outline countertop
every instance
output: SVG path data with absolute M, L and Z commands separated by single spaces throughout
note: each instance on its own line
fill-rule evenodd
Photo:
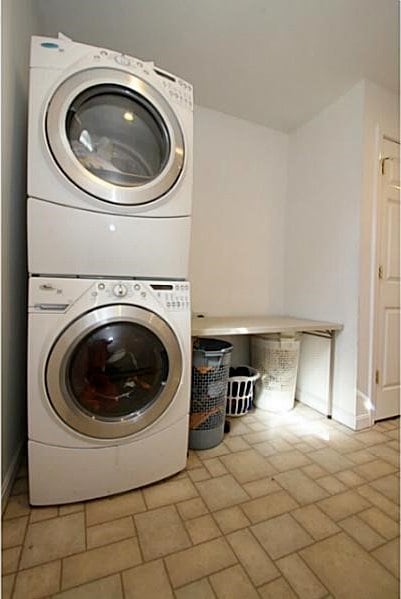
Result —
M 192 319 L 192 336 L 238 335 L 277 333 L 284 333 L 291 334 L 299 332 L 310 332 L 314 331 L 327 332 L 339 331 L 343 329 L 343 324 L 324 321 L 317 321 L 288 316 L 246 316 L 224 317 L 202 317 L 194 316 Z

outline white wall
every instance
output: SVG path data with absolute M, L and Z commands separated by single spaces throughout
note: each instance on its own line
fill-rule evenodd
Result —
M 376 248 L 377 208 L 380 180 L 380 147 L 383 134 L 399 141 L 399 97 L 376 85 L 371 82 L 364 82 L 365 90 L 364 125 L 363 186 L 363 191 L 361 209 L 361 225 L 359 262 L 360 276 L 359 311 L 359 320 L 358 337 L 359 341 L 358 362 L 358 379 L 357 384 L 358 396 L 357 417 L 362 418 L 368 407 L 374 405 L 374 388 L 373 380 L 376 367 L 373 361 L 374 341 L 375 291 L 375 284 L 377 280 L 376 261 Z
M 359 240 L 362 181 L 364 83 L 360 82 L 347 93 L 290 136 L 288 195 L 286 209 L 284 311 L 302 317 L 340 322 L 345 328 L 337 337 L 335 360 L 335 378 L 333 388 L 333 417 L 350 426 L 355 425 L 356 399 L 359 268 Z
M 3 496 L 8 490 L 8 486 L 20 447 L 26 438 L 26 391 L 25 387 L 26 357 L 26 229 L 26 129 L 28 74 L 28 61 L 30 37 L 35 31 L 37 25 L 32 12 L 32 3 L 28 0 L 3 0 L 2 7 L 2 183 L 2 255 L 1 259 L 2 281 L 1 311 L 2 315 L 2 479 Z
M 281 313 L 283 308 L 284 222 L 287 168 L 287 153 L 288 135 L 208 109 L 196 107 L 194 119 L 194 187 L 190 277 L 192 284 L 192 310 L 210 315 L 253 315 Z

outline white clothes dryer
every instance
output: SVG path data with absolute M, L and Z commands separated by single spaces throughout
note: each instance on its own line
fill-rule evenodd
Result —
M 178 472 L 185 467 L 188 443 L 191 349 L 190 326 L 190 284 L 166 281 L 101 280 L 31 277 L 29 283 L 28 352 L 28 451 L 30 504 L 47 505 L 73 502 L 109 495 L 146 485 Z
M 35 274 L 63 274 L 186 278 L 188 273 L 193 171 L 193 107 L 192 86 L 185 81 L 156 67 L 152 62 L 146 62 L 108 50 L 74 42 L 63 35 L 56 39 L 34 36 L 31 43 L 28 144 L 28 241 L 29 271 Z

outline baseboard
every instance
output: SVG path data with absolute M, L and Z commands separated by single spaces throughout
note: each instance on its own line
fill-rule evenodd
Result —
M 296 391 L 296 398 L 298 401 L 327 416 L 327 400 L 320 396 L 315 395 L 307 391 L 297 388 Z
M 371 399 L 364 393 L 357 389 L 356 421 L 355 424 L 356 430 L 360 430 L 362 429 L 371 427 L 374 423 L 374 414 L 373 405 Z
M 21 442 L 10 464 L 2 483 L 2 513 L 6 506 L 9 497 L 11 492 L 12 486 L 17 475 L 20 464 L 22 458 L 22 454 L 24 445 L 24 441 Z
M 355 430 L 361 430 L 366 428 L 370 428 L 372 426 L 371 417 L 369 413 L 365 414 L 359 415 L 356 418 L 355 426 Z
M 333 405 L 332 415 L 332 419 L 344 425 L 353 430 L 356 430 L 356 419 L 355 414 L 342 409 L 337 407 Z
M 333 406 L 332 418 L 337 421 L 354 430 L 362 430 L 371 427 L 373 423 L 373 414 L 371 410 L 369 410 L 369 403 L 365 400 L 369 399 L 358 391 L 357 396 L 357 409 L 359 413 L 356 414 L 342 409 L 334 405 Z

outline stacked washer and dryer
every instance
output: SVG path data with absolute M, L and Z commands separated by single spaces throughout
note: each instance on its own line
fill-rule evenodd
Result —
M 66 503 L 104 496 L 149 484 L 180 471 L 186 464 L 191 377 L 190 296 L 188 276 L 192 191 L 193 102 L 191 85 L 156 66 L 115 52 L 78 43 L 61 35 L 56 39 L 32 37 L 31 51 L 28 159 L 28 253 L 29 279 L 28 352 L 28 449 L 30 502 L 34 505 Z

